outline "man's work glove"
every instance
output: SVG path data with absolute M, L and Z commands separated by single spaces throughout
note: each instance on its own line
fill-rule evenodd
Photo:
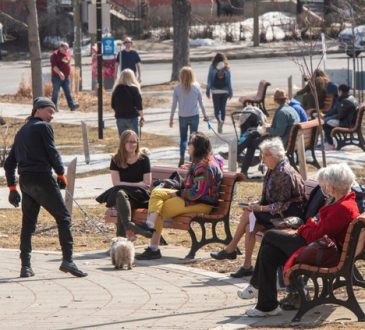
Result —
M 58 175 L 57 178 L 57 183 L 60 189 L 65 189 L 67 185 L 68 184 L 67 179 L 65 175 Z
M 14 207 L 18 207 L 21 200 L 21 196 L 20 195 L 16 189 L 16 186 L 9 186 L 9 190 L 10 190 L 8 199 L 9 203 L 13 205 Z

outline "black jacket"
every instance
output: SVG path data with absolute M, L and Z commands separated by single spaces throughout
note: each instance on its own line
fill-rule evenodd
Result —
M 137 87 L 133 86 L 121 85 L 117 85 L 112 94 L 111 106 L 115 112 L 115 118 L 134 118 L 139 116 L 137 111 L 141 111 L 143 109 L 142 104 L 142 100 L 141 95 Z
M 64 174 L 64 169 L 61 158 L 54 144 L 54 135 L 53 130 L 50 124 L 38 118 L 30 118 L 28 122 L 22 126 L 15 136 L 14 143 L 4 164 L 5 172 L 8 186 L 16 185 L 15 172 L 16 167 L 18 167 L 18 172 L 21 176 L 22 173 L 47 173 L 52 174 L 52 167 L 57 174 Z
M 337 104 L 337 110 L 339 122 L 340 127 L 346 127 L 348 128 L 353 126 L 355 122 L 356 118 L 356 106 L 357 102 L 356 100 L 353 96 L 349 95 L 345 95 L 345 96 L 339 98 L 339 100 Z

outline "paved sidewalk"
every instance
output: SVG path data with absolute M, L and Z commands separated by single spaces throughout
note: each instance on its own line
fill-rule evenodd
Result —
M 0 270 L 0 328 L 4 330 L 11 329 L 186 329 L 198 330 L 203 329 L 230 330 L 251 327 L 281 327 L 296 326 L 290 322 L 295 312 L 285 312 L 280 316 L 264 318 L 249 318 L 243 315 L 246 309 L 254 306 L 254 300 L 240 300 L 236 294 L 237 289 L 243 286 L 242 280 L 232 279 L 227 276 L 190 267 L 182 257 L 187 253 L 186 249 L 167 246 L 161 250 L 164 256 L 161 260 L 147 261 L 137 261 L 133 270 L 115 271 L 108 256 L 105 251 L 76 254 L 75 260 L 80 268 L 88 272 L 89 276 L 85 278 L 76 278 L 58 271 L 61 256 L 57 253 L 45 252 L 33 252 L 32 263 L 35 277 L 25 279 L 19 278 L 19 265 L 18 252 L 13 250 L 0 249 L 0 259 L 4 261 Z M 352 313 L 342 308 L 334 308 L 330 306 L 325 306 L 313 310 L 306 315 L 300 325 L 312 327 L 328 322 L 356 320 Z M 200 256 L 207 257 L 207 253 L 199 252 Z

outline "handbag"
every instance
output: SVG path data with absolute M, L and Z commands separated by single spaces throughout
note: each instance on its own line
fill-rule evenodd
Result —
M 340 259 L 340 253 L 334 241 L 325 234 L 323 237 L 305 246 L 300 249 L 299 253 L 294 261 L 294 264 L 305 264 L 315 266 L 328 267 L 332 267 L 337 265 Z
M 297 229 L 303 224 L 303 220 L 301 218 L 293 216 L 289 216 L 291 217 L 269 219 L 273 225 L 275 229 L 285 229 L 289 228 L 293 229 Z
M 176 171 L 174 171 L 170 176 L 169 178 L 165 179 L 159 179 L 153 182 L 153 186 L 156 188 L 163 188 L 181 190 L 183 187 L 183 181 L 184 181 L 181 175 Z

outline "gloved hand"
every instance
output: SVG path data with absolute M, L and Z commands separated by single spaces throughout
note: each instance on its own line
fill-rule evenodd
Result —
M 68 184 L 67 179 L 65 175 L 58 175 L 57 178 L 57 183 L 60 189 L 65 189 L 67 185 Z
M 13 205 L 14 207 L 18 207 L 21 200 L 21 196 L 20 195 L 16 189 L 16 186 L 9 186 L 9 190 L 10 190 L 8 199 L 9 203 Z

